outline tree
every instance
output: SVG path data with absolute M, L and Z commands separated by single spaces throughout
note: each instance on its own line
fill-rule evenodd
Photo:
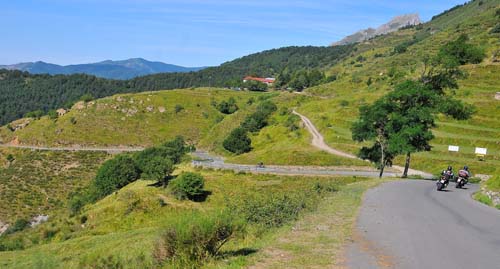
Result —
M 244 129 L 240 127 L 233 130 L 230 134 L 223 142 L 223 147 L 227 150 L 238 155 L 241 154 L 251 151 L 251 141 L 249 137 L 247 135 L 247 131 Z
M 197 173 L 188 172 L 184 172 L 171 182 L 170 187 L 172 192 L 177 198 L 182 200 L 187 199 L 192 199 L 204 194 L 205 190 L 204 189 L 204 179 L 202 175 Z
M 259 92 L 267 91 L 268 89 L 268 85 L 262 82 L 258 81 L 249 80 L 244 83 L 243 84 L 242 86 L 250 91 L 261 91 Z
M 430 129 L 435 126 L 434 120 L 437 113 L 439 105 L 443 102 L 443 98 L 436 92 L 432 90 L 429 86 L 417 81 L 407 81 L 398 85 L 395 90 L 387 95 L 387 102 L 391 103 L 390 119 L 387 126 L 389 135 L 389 151 L 396 155 L 399 154 L 406 154 L 405 170 L 402 177 L 407 177 L 409 167 L 410 163 L 411 153 L 422 151 L 431 151 L 430 142 L 434 137 Z
M 352 139 L 359 142 L 370 141 L 374 141 L 374 145 L 371 147 L 363 147 L 358 155 L 360 158 L 369 160 L 376 163 L 380 171 L 379 177 L 382 177 L 385 168 L 387 164 L 391 164 L 395 154 L 389 151 L 389 134 L 387 127 L 392 104 L 385 98 L 381 98 L 371 105 L 367 105 L 360 107 L 360 115 L 358 120 L 352 126 Z
M 142 168 L 141 179 L 155 180 L 162 183 L 163 186 L 166 187 L 169 175 L 171 175 L 175 168 L 173 163 L 171 159 L 158 156 L 155 156 L 147 162 L 145 164 Z
M 105 196 L 110 194 L 116 190 L 120 189 L 125 186 L 139 178 L 139 170 L 136 166 L 135 162 L 130 156 L 126 155 L 119 155 L 113 159 L 106 161 L 99 169 L 93 183 L 94 184 L 96 193 L 94 199 L 95 200 L 99 199 Z

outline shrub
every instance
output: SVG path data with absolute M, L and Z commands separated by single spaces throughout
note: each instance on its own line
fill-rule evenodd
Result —
M 286 126 L 289 131 L 295 131 L 299 129 L 299 126 L 296 124 L 299 120 L 300 122 L 300 117 L 296 115 L 292 114 L 288 116 L 284 124 L 285 128 Z
M 373 82 L 372 77 L 369 77 L 369 78 L 366 83 L 368 87 L 369 86 L 372 85 Z
M 10 226 L 4 233 L 5 235 L 10 234 L 21 231 L 29 227 L 30 226 L 30 222 L 24 219 L 17 219 L 12 226 Z
M 268 87 L 267 84 L 257 81 L 256 81 L 249 80 L 244 83 L 243 84 L 243 88 L 247 89 L 251 91 L 267 91 Z
M 500 33 L 500 24 L 497 24 L 495 27 L 494 26 L 490 32 L 492 34 Z
M 12 163 L 15 159 L 13 155 L 12 154 L 8 154 L 6 157 L 6 160 L 10 163 Z
M 226 114 L 232 114 L 238 110 L 239 109 L 234 98 L 232 97 L 227 101 L 223 101 L 217 105 L 217 108 L 221 113 Z
M 94 97 L 89 93 L 87 93 L 80 97 L 80 101 L 86 102 L 90 102 L 90 101 L 94 100 Z
M 50 119 L 55 120 L 58 118 L 58 114 L 55 110 L 51 110 L 49 111 L 48 111 L 47 115 L 48 115 Z
M 307 204 L 306 200 L 308 195 L 304 194 L 288 195 L 278 194 L 266 195 L 256 195 L 252 197 L 248 197 L 242 200 L 241 204 L 237 205 L 231 205 L 232 210 L 241 216 L 249 223 L 259 224 L 269 228 L 274 227 L 279 227 L 289 222 L 297 219 L 301 211 L 306 208 Z
M 245 129 L 241 128 L 235 128 L 230 134 L 223 142 L 223 147 L 227 150 L 233 153 L 238 154 L 242 154 L 251 151 L 251 141 L 249 137 L 247 136 L 247 132 Z
M 486 55 L 484 50 L 466 42 L 469 40 L 468 35 L 462 34 L 455 40 L 447 43 L 446 45 L 442 46 L 438 54 L 438 58 L 442 59 L 446 59 L 450 60 L 455 61 L 461 65 L 468 64 L 476 64 L 481 63 Z
M 29 112 L 25 114 L 25 117 L 28 118 L 40 119 L 44 114 L 45 113 L 41 110 L 34 110 L 36 111 Z
M 220 250 L 238 231 L 242 231 L 243 225 L 236 223 L 229 213 L 222 213 L 211 215 L 198 214 L 193 213 L 190 217 L 180 217 L 177 222 L 169 226 L 160 237 L 154 246 L 153 255 L 156 262 L 161 265 L 168 262 L 181 268 L 196 268 L 200 267 L 201 263 L 211 257 L 214 257 L 220 254 Z
M 163 186 L 166 186 L 167 180 L 175 168 L 173 163 L 171 159 L 159 156 L 155 156 L 155 157 L 147 161 L 141 169 L 142 173 L 141 174 L 141 179 L 155 180 L 163 183 Z
M 136 165 L 134 161 L 130 156 L 126 155 L 119 155 L 113 159 L 106 161 L 99 169 L 93 183 L 95 187 L 96 193 L 94 198 L 98 199 L 110 194 L 116 190 L 120 189 L 130 183 L 138 179 L 139 177 L 139 170 Z
M 182 200 L 187 199 L 194 199 L 204 194 L 204 179 L 202 175 L 197 173 L 188 172 L 184 172 L 175 179 L 170 183 L 170 187 L 172 192 L 177 198 Z
M 174 109 L 176 114 L 177 113 L 178 113 L 182 111 L 183 109 L 184 111 L 184 107 L 182 105 L 178 104 L 177 104 Z
M 144 171 L 150 160 L 156 157 L 166 158 L 171 160 L 173 164 L 178 164 L 181 160 L 183 155 L 189 151 L 184 140 L 182 136 L 178 136 L 178 137 L 159 146 L 155 147 L 148 148 L 142 151 L 135 154 L 134 159 L 138 167 L 142 171 Z

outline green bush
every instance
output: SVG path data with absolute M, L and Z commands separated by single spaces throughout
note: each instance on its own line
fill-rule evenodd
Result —
M 284 194 L 274 194 L 270 195 L 257 195 L 245 198 L 239 205 L 231 205 L 232 210 L 241 216 L 249 223 L 259 224 L 269 228 L 274 227 L 279 227 L 298 218 L 300 212 L 307 207 L 307 195 L 303 194 L 288 195 Z
M 96 191 L 94 199 L 99 199 L 105 196 L 110 194 L 115 191 L 120 189 L 130 183 L 138 179 L 140 174 L 135 162 L 130 156 L 126 155 L 119 155 L 113 159 L 106 161 L 99 169 L 93 183 Z
M 486 56 L 485 52 L 483 49 L 476 46 L 468 43 L 469 37 L 465 34 L 461 34 L 456 40 L 449 42 L 443 46 L 441 48 L 438 54 L 438 58 L 443 59 L 447 59 L 452 61 L 456 61 L 459 65 L 470 64 L 476 64 L 481 63 Z
M 182 105 L 178 104 L 177 104 L 174 109 L 176 114 L 177 113 L 178 113 L 182 111 L 183 109 L 184 111 L 184 107 Z
M 29 112 L 25 114 L 25 117 L 28 118 L 40 119 L 45 113 L 41 110 L 34 110 L 36 111 Z
M 95 99 L 94 98 L 92 95 L 93 94 L 88 93 L 83 95 L 82 95 L 79 100 L 85 102 L 89 102 Z
M 153 255 L 156 262 L 161 265 L 168 262 L 174 267 L 185 268 L 198 268 L 205 261 L 209 258 L 219 256 L 220 250 L 238 231 L 242 231 L 243 225 L 236 223 L 229 213 L 222 213 L 209 215 L 198 213 L 194 213 L 190 216 L 186 217 L 180 217 L 177 222 L 169 226 L 160 237 L 154 246 Z
M 166 186 L 166 181 L 168 177 L 173 172 L 175 168 L 173 162 L 169 158 L 165 158 L 157 156 L 148 161 L 145 166 L 141 169 L 142 173 L 141 174 L 141 179 L 154 180 L 161 182 Z
M 15 221 L 13 225 L 8 228 L 4 233 L 5 235 L 10 234 L 21 231 L 29 227 L 30 227 L 30 222 L 24 219 L 19 219 Z
M 223 101 L 220 103 L 216 105 L 216 107 L 221 113 L 226 114 L 232 114 L 236 112 L 239 109 L 234 98 L 232 97 L 231 97 L 227 100 L 229 101 Z
M 50 119 L 55 120 L 58 118 L 58 114 L 57 111 L 53 110 L 49 110 L 51 111 L 48 111 L 47 115 L 48 115 Z
M 172 192 L 177 198 L 182 200 L 187 199 L 194 199 L 201 196 L 205 193 L 204 186 L 204 179 L 202 175 L 197 173 L 188 172 L 184 172 L 181 174 L 169 184 L 170 188 Z
M 233 153 L 238 154 L 242 154 L 251 151 L 251 141 L 247 134 L 246 130 L 242 128 L 235 128 L 230 134 L 223 142 L 223 147 L 227 150 Z
M 500 23 L 498 24 L 494 27 L 492 29 L 490 32 L 491 34 L 495 34 L 500 33 Z
M 10 163 L 12 163 L 15 159 L 13 155 L 12 154 L 8 154 L 6 157 L 6 160 Z

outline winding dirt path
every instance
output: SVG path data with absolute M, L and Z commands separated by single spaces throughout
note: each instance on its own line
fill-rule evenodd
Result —
M 310 119 L 294 110 L 292 113 L 300 117 L 306 128 L 313 137 L 311 144 L 315 147 L 331 154 L 347 158 L 356 159 L 358 158 L 351 154 L 340 151 L 333 148 L 326 144 L 323 137 L 314 125 L 310 120 Z M 432 174 L 422 171 L 411 169 L 409 169 L 408 174 L 411 175 L 415 175 L 423 177 L 427 179 L 433 178 Z M 402 173 L 404 172 L 404 167 L 393 165 L 392 168 L 396 169 Z

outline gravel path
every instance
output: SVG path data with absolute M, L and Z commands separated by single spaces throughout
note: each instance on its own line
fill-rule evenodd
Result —
M 481 204 L 470 197 L 474 191 L 478 190 L 478 185 L 467 185 L 468 189 L 455 189 L 451 184 L 446 192 L 437 192 L 433 181 L 398 181 L 384 184 L 367 192 L 359 216 L 353 238 L 354 242 L 347 250 L 347 265 L 351 268 L 405 268 L 409 269 L 426 268 L 452 269 L 467 268 L 500 268 L 500 211 Z
M 34 146 L 18 145 L 0 144 L 0 148 L 8 148 L 29 149 L 33 150 L 56 151 L 83 151 L 104 152 L 113 153 L 130 152 L 134 152 L 141 151 L 145 148 L 139 147 L 113 147 L 107 148 L 103 147 L 99 148 L 87 147 L 74 146 L 70 147 L 48 147 Z
M 307 130 L 309 131 L 313 138 L 311 144 L 315 147 L 322 150 L 335 155 L 347 158 L 356 159 L 357 157 L 351 154 L 340 151 L 332 148 L 325 142 L 323 137 L 313 124 L 308 118 L 294 110 L 292 113 L 300 117 L 304 124 Z M 408 175 L 417 175 L 427 179 L 432 179 L 433 175 L 429 173 L 412 169 L 408 169 Z M 392 168 L 396 169 L 402 173 L 404 172 L 404 167 L 393 165 Z

